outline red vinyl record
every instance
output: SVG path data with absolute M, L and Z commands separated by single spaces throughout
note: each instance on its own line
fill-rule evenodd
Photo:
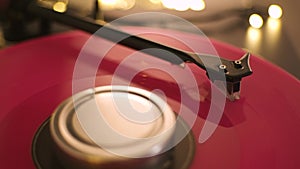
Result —
M 258 57 L 252 56 L 249 61 L 253 71 L 252 75 L 243 79 L 242 84 L 241 98 L 235 102 L 226 101 L 224 113 L 213 135 L 203 143 L 197 142 L 204 124 L 210 104 L 209 81 L 204 71 L 194 65 L 189 65 L 196 78 L 200 92 L 205 97 L 201 99 L 201 105 L 196 122 L 192 129 L 193 135 L 195 139 L 194 156 L 188 168 L 193 169 L 217 169 L 221 168 L 236 169 L 263 169 L 268 168 L 275 169 L 279 168 L 296 169 L 300 167 L 300 161 L 299 157 L 300 151 L 300 111 L 298 106 L 300 98 L 300 84 L 298 80 L 279 68 Z M 81 49 L 91 35 L 80 31 L 71 32 L 54 35 L 24 42 L 0 51 L 0 91 L 1 95 L 0 99 L 0 167 L 6 169 L 31 169 L 35 168 L 31 153 L 34 136 L 40 126 L 53 112 L 60 103 L 72 95 L 72 80 L 75 63 Z M 146 74 L 140 73 L 135 76 L 133 85 L 150 90 L 155 89 L 159 86 L 162 91 L 166 92 L 171 106 L 175 111 L 179 108 L 176 87 L 171 81 L 165 82 L 160 79 L 171 79 L 166 75 L 157 75 L 156 70 L 149 70 Z M 97 86 L 110 84 L 113 72 L 121 60 L 116 59 L 108 60 L 101 62 L 106 69 L 97 73 L 96 82 Z M 237 59 L 244 54 L 242 50 L 220 42 L 212 41 L 213 45 L 221 57 L 229 59 Z M 187 39 L 193 43 L 198 44 L 201 51 L 201 37 L 191 34 L 173 31 L 164 31 L 171 35 Z M 184 45 L 175 43 L 172 39 L 156 35 L 149 35 L 146 37 L 171 46 L 185 49 Z M 131 50 L 118 46 L 107 55 L 115 58 L 119 55 L 125 54 Z M 150 28 L 128 28 L 130 32 L 141 31 Z M 154 59 L 154 63 L 165 62 L 158 59 Z M 154 32 L 161 32 L 162 30 L 150 30 Z M 135 64 L 145 64 L 140 61 Z M 89 69 L 88 63 L 85 68 Z

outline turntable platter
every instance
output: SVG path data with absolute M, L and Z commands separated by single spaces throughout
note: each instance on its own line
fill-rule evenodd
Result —
M 204 100 L 196 122 L 192 129 L 196 142 L 195 156 L 189 168 L 193 169 L 220 168 L 262 169 L 269 168 L 299 168 L 300 140 L 300 112 L 299 108 L 300 92 L 300 82 L 286 72 L 262 59 L 254 56 L 251 60 L 251 66 L 253 70 L 253 74 L 243 80 L 243 86 L 240 100 L 226 103 L 224 114 L 214 134 L 205 143 L 198 143 L 197 139 L 205 121 L 206 113 L 209 108 L 209 99 Z M 58 105 L 72 94 L 72 76 L 76 60 L 82 47 L 90 35 L 79 31 L 70 32 L 32 40 L 10 47 L 0 52 L 0 91 L 1 95 L 0 100 L 0 164 L 1 168 L 20 169 L 18 168 L 31 169 L 35 168 L 31 155 L 31 146 L 35 133 L 39 127 L 51 114 Z M 212 41 L 220 56 L 230 59 L 236 59 L 244 53 L 242 50 L 220 42 Z M 96 85 L 105 85 L 110 84 L 111 76 L 110 68 L 116 66 L 117 61 L 115 62 L 104 62 L 112 66 L 105 71 L 99 71 L 96 80 Z M 204 71 L 193 65 L 189 65 L 193 71 L 198 75 L 197 80 L 199 86 L 203 85 L 208 81 Z M 187 38 L 197 44 L 201 38 L 194 35 L 172 31 L 168 34 L 175 34 L 180 37 Z M 148 71 L 149 77 L 145 78 L 146 84 L 155 84 L 155 72 Z M 149 38 L 171 45 L 173 42 L 169 39 L 157 36 L 149 36 Z M 113 50 L 112 55 L 128 51 L 123 46 Z M 172 93 L 172 87 L 165 85 L 160 88 L 167 92 Z M 141 31 L 149 28 L 128 28 L 128 31 Z M 178 105 L 174 102 L 170 102 L 175 110 Z M 146 85 L 145 88 L 151 89 L 152 85 Z M 199 51 L 204 48 L 199 44 Z M 146 77 L 138 75 L 137 79 Z M 161 60 L 154 60 L 155 63 Z

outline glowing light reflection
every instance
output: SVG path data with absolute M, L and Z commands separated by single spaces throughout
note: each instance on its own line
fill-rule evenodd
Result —
M 178 10 L 179 11 L 185 11 L 189 9 L 195 10 L 196 11 L 200 11 L 204 9 L 205 9 L 206 5 L 204 1 L 202 0 L 161 0 L 162 4 L 165 8 Z
M 270 5 L 268 9 L 269 16 L 272 18 L 277 19 L 281 18 L 283 13 L 282 8 L 278 5 L 272 4 L 274 5 Z
M 150 0 L 151 3 L 156 4 L 160 4 L 161 2 L 161 0 Z
M 116 5 L 118 0 L 100 0 L 101 3 L 105 5 L 112 6 Z
M 170 9 L 174 8 L 173 1 L 174 0 L 162 0 L 162 2 L 163 6 L 169 9 Z
M 272 18 L 268 18 L 267 25 L 268 30 L 275 32 L 275 31 L 279 31 L 281 28 L 281 20 L 276 19 Z
M 123 10 L 127 10 L 131 8 L 135 5 L 135 0 L 99 0 L 100 4 L 101 2 L 101 7 L 107 10 L 119 9 Z
M 269 47 L 271 48 L 271 47 L 275 49 L 277 46 L 275 45 L 279 44 L 279 42 L 281 34 L 281 20 L 276 19 L 272 18 L 268 18 L 267 22 L 266 33 L 267 38 Z
M 252 27 L 249 27 L 247 31 L 246 38 L 246 48 L 247 48 L 256 53 L 259 53 L 261 46 L 262 38 L 262 34 L 261 29 L 257 29 Z
M 185 11 L 189 9 L 196 11 L 200 11 L 205 9 L 206 8 L 206 4 L 204 0 L 148 0 L 152 3 L 156 5 L 161 5 L 164 7 L 168 9 L 171 9 L 179 11 Z M 135 3 L 135 0 L 98 0 L 101 4 L 101 6 L 102 8 L 107 10 L 118 9 L 126 10 L 131 8 L 134 7 Z
M 249 21 L 250 25 L 254 28 L 261 28 L 263 25 L 263 20 L 261 16 L 257 14 L 253 14 L 249 17 Z
M 180 11 L 184 11 L 188 10 L 190 6 L 188 5 L 190 4 L 185 1 L 179 0 L 173 0 L 174 9 Z
M 204 1 L 202 0 L 190 0 L 190 9 L 197 11 L 200 11 L 205 9 L 206 5 Z
M 67 8 L 67 3 L 63 2 L 56 2 L 53 6 L 53 10 L 57 12 L 62 13 L 66 12 Z

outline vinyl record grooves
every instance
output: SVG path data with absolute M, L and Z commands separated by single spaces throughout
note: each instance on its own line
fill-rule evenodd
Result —
M 189 142 L 192 134 L 195 139 L 195 144 L 184 144 L 174 150 L 187 158 L 178 157 L 175 152 L 174 168 L 203 169 L 258 169 L 275 168 L 298 169 L 300 165 L 299 155 L 300 151 L 299 145 L 300 141 L 300 113 L 299 109 L 300 91 L 300 82 L 283 70 L 256 56 L 252 56 L 250 60 L 253 74 L 243 80 L 241 96 L 240 100 L 233 102 L 227 101 L 225 106 L 224 113 L 213 134 L 205 143 L 200 143 L 198 139 L 206 120 L 211 103 L 209 89 L 209 82 L 204 71 L 193 65 L 188 65 L 196 76 L 197 86 L 205 97 L 201 102 L 200 108 L 195 123 L 185 141 Z M 28 41 L 0 51 L 0 91 L 1 95 L 0 106 L 0 167 L 4 169 L 35 169 L 37 164 L 39 169 L 61 168 L 52 153 L 51 144 L 48 139 L 49 133 L 46 120 L 61 102 L 72 95 L 72 77 L 75 63 L 82 47 L 90 35 L 79 31 L 73 31 L 67 33 L 59 34 Z M 137 74 L 131 85 L 149 90 L 160 89 L 169 94 L 168 102 L 176 113 L 179 105 L 178 85 L 166 75 L 159 77 L 156 71 L 150 70 L 144 74 Z M 118 56 L 132 51 L 120 46 L 116 46 L 109 55 L 110 60 L 104 62 L 106 70 L 99 70 L 96 77 L 95 86 L 109 85 L 113 74 L 112 69 L 118 66 L 120 62 Z M 127 27 L 128 32 L 141 32 L 145 31 L 158 32 L 163 32 L 167 34 L 189 40 L 198 46 L 199 52 L 206 49 L 202 44 L 201 37 L 186 33 L 148 28 Z M 229 59 L 237 59 L 244 54 L 242 50 L 223 43 L 212 40 L 212 43 L 220 56 Z M 186 47 L 173 41 L 173 39 L 150 34 L 148 38 L 172 46 L 184 49 Z M 162 64 L 162 60 L 154 59 L 152 64 Z M 195 152 L 192 159 L 185 154 Z M 191 162 L 188 168 L 182 161 Z M 87 63 L 83 69 L 90 69 Z M 141 60 L 135 64 L 144 64 Z M 193 94 L 191 89 L 189 97 Z M 38 135 L 34 135 L 39 130 Z M 32 154 L 35 161 L 32 160 Z

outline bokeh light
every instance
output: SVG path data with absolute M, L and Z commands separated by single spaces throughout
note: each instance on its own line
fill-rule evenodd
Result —
M 62 13 L 66 12 L 67 8 L 67 3 L 63 2 L 59 2 L 61 1 L 57 2 L 53 5 L 53 10 L 57 12 Z
M 189 9 L 189 7 L 190 7 L 188 2 L 183 0 L 173 0 L 174 9 L 178 11 L 185 11 Z
M 185 11 L 189 9 L 197 11 L 201 11 L 201 10 L 205 9 L 206 5 L 204 1 L 202 0 L 161 0 L 162 4 L 165 8 L 172 9 L 174 9 L 178 11 Z
M 268 9 L 269 16 L 272 18 L 277 19 L 281 18 L 283 13 L 282 8 L 278 5 L 272 4 L 274 5 L 270 5 Z
M 135 4 L 135 0 L 99 0 L 100 4 L 101 2 L 101 7 L 104 9 L 108 10 L 112 10 L 116 9 L 125 10 L 131 9 Z
M 172 9 L 174 7 L 173 2 L 173 0 L 162 0 L 162 3 L 165 8 Z
M 156 4 L 160 4 L 161 2 L 161 0 L 150 0 L 151 3 Z
M 190 0 L 190 9 L 197 11 L 200 11 L 205 9 L 206 5 L 204 1 L 202 0 Z
M 252 14 L 249 18 L 249 21 L 250 25 L 254 28 L 261 28 L 263 25 L 263 19 L 260 15 L 256 14 Z

